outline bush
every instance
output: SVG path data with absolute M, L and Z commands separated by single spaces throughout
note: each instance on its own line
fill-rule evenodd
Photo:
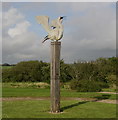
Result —
M 82 80 L 78 81 L 76 80 L 72 80 L 70 84 L 71 89 L 73 90 L 77 90 L 79 92 L 98 92 L 102 90 L 101 87 L 98 82 L 97 82 L 93 80 Z
M 2 81 L 4 82 L 8 82 L 13 80 L 12 77 L 13 77 L 11 69 L 3 69 L 2 72 Z
M 77 90 L 79 86 L 79 81 L 78 81 L 75 79 L 73 79 L 70 83 L 70 88 L 73 90 Z
M 27 61 L 25 62 L 21 62 L 19 63 L 15 66 L 9 69 L 3 69 L 2 74 L 3 78 L 3 82 L 48 82 L 49 84 L 50 76 L 50 71 L 49 64 L 41 61 L 40 62 L 38 61 Z
M 67 89 L 70 90 L 71 89 L 70 86 L 70 82 L 65 82 L 67 83 L 60 84 L 61 88 Z
M 106 78 L 110 85 L 111 84 L 116 84 L 116 75 L 110 74 L 112 75 L 108 75 Z
M 60 63 L 60 82 L 61 82 L 65 83 L 70 81 L 72 79 L 71 72 L 72 69 L 69 64 L 65 64 L 63 60 L 61 60 Z
M 79 91 L 98 91 L 100 90 L 99 87 L 104 88 L 116 86 L 116 66 L 118 63 L 118 58 L 114 57 L 108 59 L 106 58 L 100 58 L 95 61 L 87 62 L 80 62 L 82 61 L 75 62 L 72 64 L 65 64 L 63 60 L 60 61 L 60 82 L 64 84 L 71 81 L 71 85 L 70 83 L 71 88 Z M 9 68 L 4 66 L 3 68 L 2 74 L 3 82 L 45 82 L 50 83 L 50 63 L 48 63 L 40 61 L 27 61 L 25 62 L 21 62 L 12 67 Z M 70 86 L 66 85 L 62 87 L 69 89 L 69 87 Z

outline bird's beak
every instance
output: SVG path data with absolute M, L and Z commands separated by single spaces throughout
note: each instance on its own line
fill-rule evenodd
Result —
M 59 18 L 62 19 L 66 18 L 66 16 L 62 16 L 62 17 Z

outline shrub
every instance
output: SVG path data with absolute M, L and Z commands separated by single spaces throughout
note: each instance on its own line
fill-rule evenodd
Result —
M 77 90 L 79 92 L 98 92 L 102 90 L 101 87 L 98 82 L 97 82 L 93 80 L 82 80 L 76 81 L 78 80 L 72 80 L 70 86 L 72 90 Z
M 70 82 L 67 82 L 62 85 L 60 86 L 65 89 L 70 89 Z
M 108 75 L 106 78 L 110 85 L 111 84 L 116 84 L 116 75 L 110 74 L 112 75 Z
M 70 88 L 73 90 L 77 90 L 77 89 L 79 86 L 79 81 L 78 81 L 75 79 L 73 79 L 70 83 Z
M 60 62 L 60 82 L 64 84 L 71 81 L 71 85 L 70 83 L 71 89 L 78 89 L 82 91 L 95 91 L 97 89 L 98 92 L 100 90 L 99 87 L 104 88 L 115 86 L 116 86 L 116 66 L 118 62 L 118 58 L 114 57 L 113 57 L 108 59 L 106 58 L 100 58 L 95 61 L 87 62 L 80 62 L 82 61 L 75 62 L 71 64 L 65 64 L 63 59 Z M 50 63 L 48 63 L 40 61 L 25 61 L 17 64 L 13 67 L 10 67 L 8 70 L 4 65 L 2 73 L 3 82 L 45 82 L 50 83 Z M 68 85 L 66 85 L 62 87 L 69 89 Z M 86 87 L 86 90 L 85 89 Z
M 21 62 L 17 64 L 17 65 L 12 68 L 8 69 L 3 69 L 2 74 L 3 78 L 3 82 L 48 82 L 49 84 L 50 76 L 50 72 L 49 74 L 50 70 L 49 72 L 50 69 L 49 64 L 41 61 L 40 62 L 38 61 L 24 61 L 26 62 Z

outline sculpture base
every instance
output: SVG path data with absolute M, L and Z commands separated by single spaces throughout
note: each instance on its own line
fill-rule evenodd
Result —
M 50 66 L 51 72 L 51 112 L 54 113 L 59 113 L 60 111 L 60 54 L 61 42 L 56 41 L 52 41 L 54 42 L 51 42 L 51 68 Z

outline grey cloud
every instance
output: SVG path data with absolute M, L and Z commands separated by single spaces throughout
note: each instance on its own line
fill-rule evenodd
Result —
M 17 13 L 24 17 L 21 13 L 16 10 L 18 9 L 15 9 L 15 12 L 11 13 L 10 10 L 7 12 L 5 12 L 4 17 L 8 18 L 6 19 L 9 23 L 9 26 L 4 21 L 4 28 L 2 32 L 3 32 L 3 40 L 2 47 L 3 47 L 2 51 L 3 55 L 2 57 L 3 62 L 14 63 L 20 62 L 20 61 L 24 60 L 41 59 L 40 57 L 44 55 L 47 55 L 48 51 L 49 50 L 43 47 L 45 46 L 41 46 L 41 37 L 36 34 L 28 29 L 29 25 L 29 22 L 24 19 L 20 20 L 22 19 L 19 17 L 17 17 L 17 20 L 13 22 L 9 22 L 12 18 L 13 20 L 12 16 L 16 15 L 16 13 Z M 16 26 L 10 27 L 8 27 L 13 24 Z M 5 16 L 10 16 L 9 18 Z M 14 9 L 12 8 L 11 8 L 12 10 Z M 21 27 L 19 26 L 22 25 Z M 28 26 L 27 24 L 28 22 Z
M 99 57 L 108 57 L 115 56 L 116 52 L 115 48 L 116 44 L 116 15 L 115 11 L 111 6 L 112 3 L 76 3 L 71 3 L 25 3 L 24 7 L 21 11 L 26 10 L 28 13 L 28 6 L 32 11 L 30 12 L 34 12 L 38 13 L 37 10 L 39 11 L 39 14 L 44 13 L 50 13 L 52 18 L 53 17 L 58 16 L 64 14 L 62 15 L 67 15 L 67 19 L 64 22 L 64 36 L 62 40 L 61 58 L 62 58 L 67 62 L 71 62 L 79 60 L 77 59 L 84 60 L 94 60 Z M 3 61 L 7 61 L 12 63 L 17 62 L 21 60 L 30 60 L 28 59 L 36 60 L 34 59 L 43 60 L 49 62 L 50 60 L 50 44 L 48 40 L 45 44 L 40 43 L 43 36 L 36 35 L 38 34 L 27 30 L 25 35 L 19 36 L 16 37 L 11 39 L 8 35 L 8 34 L 4 32 L 5 35 L 3 45 Z M 47 11 L 48 9 L 48 12 L 44 12 Z M 39 27 L 38 24 L 37 27 Z M 16 24 L 18 23 L 17 21 Z

